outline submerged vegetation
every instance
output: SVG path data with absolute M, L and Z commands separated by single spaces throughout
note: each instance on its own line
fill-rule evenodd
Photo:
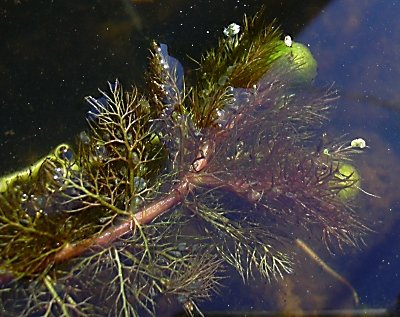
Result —
M 245 282 L 258 275 L 270 280 L 292 272 L 291 256 L 284 246 L 312 230 L 330 248 L 359 245 L 368 231 L 354 210 L 354 200 L 359 184 L 358 172 L 348 161 L 366 145 L 358 139 L 351 142 L 327 142 L 320 135 L 336 96 L 335 90 L 312 87 L 316 72 L 316 62 L 307 48 L 283 36 L 274 25 L 263 26 L 261 15 L 245 19 L 242 32 L 236 24 L 230 26 L 216 48 L 206 53 L 200 61 L 194 84 L 185 79 L 183 68 L 179 61 L 170 55 L 166 45 L 153 43 L 147 77 L 148 91 L 124 90 L 119 82 L 109 83 L 108 91 L 100 91 L 100 97 L 89 97 L 88 129 L 79 134 L 76 146 L 62 144 L 46 157 L 27 169 L 2 178 L 0 182 L 0 272 L 1 291 L 0 310 L 6 315 L 50 315 L 54 316 L 103 315 L 119 316 L 156 315 L 157 301 L 162 294 L 180 302 L 190 315 L 198 311 L 197 303 L 219 292 L 227 266 L 233 266 Z

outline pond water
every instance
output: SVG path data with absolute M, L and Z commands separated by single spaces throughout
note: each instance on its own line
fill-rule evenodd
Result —
M 298 252 L 295 274 L 272 282 L 256 280 L 243 287 L 240 279 L 233 277 L 221 291 L 222 295 L 199 306 L 207 312 L 244 311 L 255 313 L 259 311 L 292 311 L 366 309 L 395 309 L 400 293 L 400 195 L 398 177 L 400 173 L 400 19 L 400 4 L 396 1 L 372 0 L 303 1 L 300 8 L 299 1 L 251 1 L 165 1 L 125 0 L 109 2 L 93 1 L 64 1 L 60 2 L 21 0 L 0 5 L 0 80 L 2 91 L 0 99 L 0 175 L 31 164 L 62 142 L 73 142 L 75 137 L 86 125 L 84 118 L 87 108 L 83 98 L 88 95 L 97 95 L 97 88 L 105 88 L 107 82 L 117 78 L 126 86 L 132 85 L 143 86 L 143 75 L 147 66 L 148 48 L 152 39 L 168 44 L 171 53 L 181 61 L 187 69 L 197 67 L 190 58 L 199 59 L 200 53 L 215 45 L 223 30 L 229 23 L 242 21 L 243 14 L 253 15 L 264 4 L 268 19 L 276 18 L 282 29 L 297 41 L 308 45 L 318 63 L 317 86 L 328 86 L 333 84 L 341 96 L 327 129 L 329 135 L 348 135 L 352 138 L 363 137 L 370 147 L 356 162 L 362 176 L 361 188 L 381 198 L 361 194 L 359 211 L 373 230 L 365 241 L 365 246 L 357 250 L 344 249 L 342 253 L 331 254 L 322 246 L 312 246 L 315 252 L 350 282 L 357 291 L 360 299 L 360 305 L 355 307 L 348 289 L 324 271 L 302 252 Z

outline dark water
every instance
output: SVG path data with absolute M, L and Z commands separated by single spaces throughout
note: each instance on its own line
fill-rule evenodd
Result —
M 352 137 L 364 137 L 371 148 L 357 161 L 362 177 L 362 188 L 381 197 L 373 199 L 367 195 L 360 197 L 361 209 L 374 231 L 366 241 L 366 246 L 361 250 L 344 250 L 343 254 L 330 254 L 321 248 L 319 255 L 344 276 L 359 292 L 362 308 L 382 308 L 393 307 L 400 292 L 400 221 L 400 192 L 398 188 L 400 171 L 400 23 L 399 19 L 400 5 L 395 1 L 347 1 L 304 1 L 299 8 L 299 1 L 108 1 L 22 1 L 18 5 L 11 0 L 0 6 L 0 86 L 0 174 L 26 166 L 44 155 L 61 142 L 73 142 L 75 135 L 85 128 L 84 116 L 87 109 L 83 97 L 97 94 L 97 88 L 105 88 L 107 81 L 117 78 L 126 85 L 142 85 L 150 42 L 154 39 L 168 44 L 172 54 L 181 60 L 187 69 L 196 66 L 188 56 L 198 59 L 201 53 L 215 44 L 224 27 L 233 21 L 240 22 L 244 13 L 252 15 L 264 4 L 269 19 L 277 18 L 278 24 L 297 41 L 308 44 L 319 65 L 318 86 L 334 84 L 342 96 L 328 129 L 334 135 L 348 134 Z M 340 309 L 353 307 L 348 291 L 300 253 L 297 273 L 283 281 L 254 281 L 244 288 L 240 281 L 233 280 L 223 291 L 224 295 L 203 306 L 209 310 L 243 310 L 248 311 L 286 309 Z
M 319 65 L 319 79 L 323 82 L 334 82 L 342 97 L 339 103 L 339 108 L 333 120 L 333 124 L 339 132 L 365 137 L 371 147 L 362 159 L 363 188 L 382 197 L 371 200 L 361 209 L 375 225 L 375 232 L 367 242 L 366 248 L 357 255 L 353 265 L 347 264 L 351 281 L 361 295 L 361 302 L 374 307 L 383 307 L 393 304 L 400 292 L 400 278 L 398 271 L 400 265 L 399 250 L 400 234 L 399 230 L 400 194 L 398 186 L 400 143 L 400 97 L 398 87 L 400 80 L 400 45 L 397 39 L 400 34 L 400 25 L 397 18 L 400 11 L 399 3 L 390 1 L 332 1 L 301 33 L 299 39 L 310 44 Z

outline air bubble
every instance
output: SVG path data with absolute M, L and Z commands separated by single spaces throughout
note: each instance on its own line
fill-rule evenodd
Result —
M 133 151 L 131 157 L 131 162 L 135 165 L 139 164 L 140 161 L 138 153 L 135 151 Z
M 29 196 L 25 193 L 24 192 L 21 196 L 21 202 L 23 202 L 27 201 L 28 197 Z
M 100 223 L 103 224 L 107 223 L 110 219 L 110 217 L 100 217 L 99 220 Z
M 229 76 L 224 75 L 222 76 L 218 79 L 218 85 L 223 86 L 225 85 L 229 78 L 227 77 Z
M 134 186 L 137 191 L 140 191 L 144 189 L 147 185 L 147 183 L 143 178 L 139 177 L 134 177 Z
M 86 132 L 84 131 L 82 131 L 79 135 L 79 139 L 82 143 L 86 145 L 90 143 L 90 138 Z
M 102 136 L 102 140 L 106 142 L 110 140 L 111 138 L 110 134 L 108 133 L 104 133 Z
M 285 195 L 286 197 L 291 199 L 296 198 L 296 194 L 291 192 L 286 192 Z
M 262 196 L 263 195 L 259 192 L 254 190 L 250 190 L 252 191 L 248 194 L 248 199 L 252 202 L 256 202 L 260 200 Z
M 95 148 L 94 153 L 97 159 L 98 158 L 100 160 L 105 160 L 107 156 L 107 151 L 105 147 L 106 146 L 101 145 L 97 145 Z

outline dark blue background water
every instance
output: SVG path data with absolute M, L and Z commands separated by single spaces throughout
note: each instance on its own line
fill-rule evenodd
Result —
M 332 255 L 320 249 L 323 258 L 347 278 L 359 292 L 363 307 L 392 307 L 400 291 L 400 279 L 398 273 L 400 266 L 400 221 L 399 161 L 400 147 L 400 5 L 397 1 L 372 0 L 308 1 L 227 1 L 116 1 L 23 1 L 19 4 L 9 1 L 0 6 L 0 174 L 28 165 L 44 155 L 61 142 L 73 142 L 75 136 L 86 127 L 84 117 L 87 107 L 82 99 L 88 95 L 97 95 L 97 88 L 105 88 L 107 81 L 119 78 L 124 85 L 143 85 L 149 46 L 152 39 L 169 44 L 172 54 L 181 60 L 187 69 L 196 67 L 188 56 L 199 59 L 201 53 L 215 44 L 224 27 L 233 21 L 240 22 L 244 13 L 252 15 L 264 4 L 270 21 L 275 17 L 285 32 L 294 36 L 295 40 L 309 45 L 319 65 L 318 85 L 334 84 L 342 96 L 327 130 L 334 135 L 349 133 L 350 137 L 364 137 L 370 146 L 365 155 L 357 161 L 362 175 L 362 188 L 383 198 L 372 199 L 366 195 L 360 197 L 361 210 L 374 230 L 363 250 L 345 250 L 345 254 Z M 336 282 L 328 277 L 300 253 L 298 261 L 303 268 L 286 282 L 267 283 L 256 281 L 244 289 L 236 279 L 223 292 L 226 296 L 204 307 L 217 310 L 232 309 L 253 310 L 291 308 L 336 308 L 351 307 L 345 290 L 338 292 Z
M 400 73 L 400 25 L 398 19 L 400 11 L 400 3 L 393 1 L 333 1 L 302 32 L 299 38 L 310 44 L 319 65 L 320 80 L 335 83 L 341 94 L 340 106 L 333 120 L 333 124 L 343 133 L 365 137 L 371 147 L 362 161 L 364 179 L 362 187 L 383 197 L 369 202 L 360 211 L 366 213 L 375 224 L 377 232 L 371 236 L 366 248 L 350 270 L 349 276 L 360 293 L 362 302 L 377 307 L 387 305 L 394 302 L 400 291 L 400 278 L 398 272 L 400 265 L 399 251 L 400 233 L 399 229 L 400 193 L 398 187 L 400 143 L 400 97 L 399 93 Z

